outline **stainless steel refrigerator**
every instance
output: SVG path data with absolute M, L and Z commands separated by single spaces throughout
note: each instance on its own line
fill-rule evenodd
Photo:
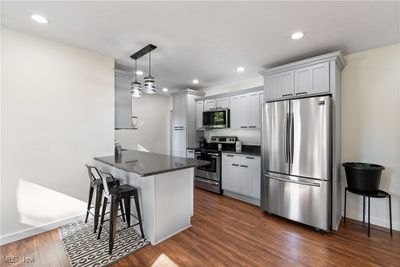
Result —
M 265 103 L 263 108 L 262 125 L 262 173 L 261 206 L 264 211 L 284 217 L 326 231 L 331 230 L 331 134 L 331 96 L 326 96 L 314 97 Z

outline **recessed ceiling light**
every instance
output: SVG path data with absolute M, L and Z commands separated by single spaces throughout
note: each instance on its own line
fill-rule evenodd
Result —
M 37 22 L 43 24 L 47 24 L 48 22 L 48 20 L 44 17 L 40 15 L 36 14 L 34 14 L 31 16 L 31 20 L 32 19 Z
M 243 72 L 244 72 L 245 68 L 244 70 L 244 67 L 240 66 L 238 67 L 237 67 L 236 71 L 240 73 Z
M 137 70 L 136 73 L 138 75 L 143 75 L 143 71 L 139 70 Z
M 168 92 L 168 88 L 162 88 L 163 93 L 164 92 Z
M 199 80 L 197 79 L 193 79 L 192 83 L 194 84 L 198 84 L 199 82 Z
M 303 38 L 304 34 L 303 32 L 296 32 L 292 34 L 291 37 L 294 41 L 295 40 Z

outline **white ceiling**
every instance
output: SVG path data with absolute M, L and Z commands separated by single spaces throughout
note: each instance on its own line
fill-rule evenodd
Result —
M 1 1 L 1 24 L 14 29 L 109 56 L 114 57 L 118 67 L 132 68 L 133 62 L 129 56 L 149 43 L 159 46 L 152 54 L 153 65 L 152 72 L 156 79 L 158 86 L 172 89 L 189 88 L 200 88 L 223 82 L 257 75 L 263 68 L 322 53 L 339 49 L 347 54 L 399 42 L 399 2 L 213 2 L 14 2 Z M 29 16 L 35 13 L 41 14 L 49 20 L 49 24 L 41 25 L 32 21 Z M 291 33 L 300 30 L 306 34 L 303 39 L 295 41 L 290 38 Z M 138 62 L 140 69 L 147 71 L 147 56 Z M 247 70 L 241 74 L 234 72 L 239 65 L 244 66 Z M 201 82 L 195 87 L 191 82 L 194 77 Z

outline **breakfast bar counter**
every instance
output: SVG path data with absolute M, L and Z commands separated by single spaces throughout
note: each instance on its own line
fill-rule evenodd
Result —
M 115 156 L 95 157 L 96 166 L 103 171 L 113 174 L 123 184 L 128 184 L 138 188 L 143 222 L 143 226 L 146 238 L 154 245 L 191 226 L 190 220 L 193 215 L 193 187 L 194 167 L 210 164 L 204 161 L 146 152 L 131 150 L 124 150 L 120 156 Z

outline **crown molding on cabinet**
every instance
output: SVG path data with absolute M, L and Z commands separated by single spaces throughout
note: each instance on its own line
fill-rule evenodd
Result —
M 333 52 L 313 57 L 302 60 L 271 68 L 259 72 L 262 76 L 273 74 L 275 73 L 293 69 L 299 67 L 303 67 L 309 65 L 325 62 L 330 61 L 336 61 L 336 63 L 340 69 L 341 71 L 346 65 L 346 63 L 342 53 L 340 50 Z
M 189 94 L 193 95 L 200 96 L 200 97 L 205 95 L 205 93 L 203 93 L 203 92 L 191 89 L 188 88 L 188 89 L 179 90 L 179 91 L 172 93 L 171 92 L 171 96 L 176 96 L 185 94 Z
M 262 86 L 258 86 L 240 90 L 235 91 L 231 92 L 224 93 L 206 96 L 206 97 L 196 99 L 195 101 L 201 101 L 211 99 L 221 98 L 224 97 L 229 97 L 244 94 L 261 91 L 265 90 L 263 84 Z

